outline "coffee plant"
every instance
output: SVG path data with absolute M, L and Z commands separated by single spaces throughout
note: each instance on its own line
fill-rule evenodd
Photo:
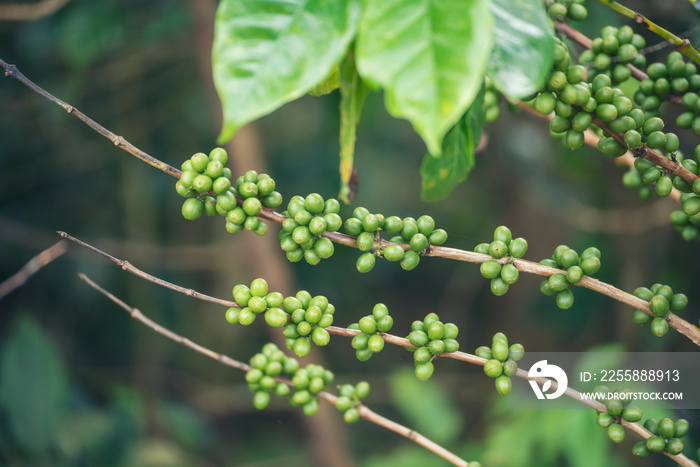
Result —
M 6 73 L 59 106 L 147 164 L 174 178 L 170 195 L 184 197 L 178 227 L 193 221 L 204 224 L 219 216 L 232 244 L 245 235 L 274 236 L 287 261 L 323 271 L 339 250 L 356 249 L 351 267 L 335 280 L 339 287 L 355 290 L 358 272 L 381 286 L 385 273 L 427 278 L 426 263 L 449 260 L 476 264 L 495 298 L 534 285 L 523 276 L 538 275 L 546 314 L 585 312 L 574 307 L 574 294 L 585 288 L 623 304 L 637 326 L 648 325 L 658 339 L 670 334 L 700 347 L 700 331 L 692 302 L 675 284 L 679 277 L 657 271 L 627 292 L 604 281 L 604 268 L 613 267 L 619 253 L 600 245 L 549 245 L 536 238 L 516 237 L 507 225 L 490 225 L 494 238 L 470 239 L 473 250 L 449 246 L 455 237 L 426 204 L 410 212 L 396 212 L 383 201 L 392 196 L 390 190 L 364 207 L 353 202 L 366 176 L 359 163 L 365 155 L 355 145 L 363 111 L 373 92 L 382 91 L 387 113 L 410 123 L 426 149 L 420 169 L 420 186 L 411 187 L 424 201 L 485 202 L 458 198 L 457 187 L 480 175 L 476 157 L 488 147 L 488 139 L 507 138 L 513 121 L 535 121 L 571 151 L 597 150 L 611 167 L 625 167 L 621 185 L 635 190 L 641 199 L 669 198 L 677 206 L 664 212 L 664 228 L 691 253 L 700 233 L 700 71 L 700 56 L 688 38 L 680 37 L 654 22 L 653 11 L 635 11 L 616 1 L 555 0 L 524 2 L 513 0 L 374 1 L 346 0 L 331 2 L 304 1 L 222 0 L 217 8 L 212 50 L 213 79 L 223 110 L 223 124 L 216 145 L 173 156 L 174 166 L 152 157 L 30 81 L 13 65 L 0 60 Z M 267 278 L 231 279 L 229 298 L 216 298 L 154 276 L 121 259 L 61 231 L 61 236 L 105 257 L 136 276 L 222 307 L 221 320 L 231 324 L 231 333 L 266 330 L 271 341 L 234 358 L 219 354 L 160 325 L 83 274 L 82 279 L 137 319 L 168 338 L 242 372 L 239 376 L 252 394 L 247 404 L 259 410 L 276 409 L 280 398 L 308 418 L 316 416 L 324 404 L 333 405 L 349 425 L 364 420 L 398 433 L 456 466 L 480 466 L 479 450 L 450 449 L 372 410 L 375 382 L 338 376 L 333 366 L 306 359 L 326 347 L 351 348 L 357 359 L 351 363 L 358 374 L 367 360 L 387 368 L 407 363 L 382 350 L 395 345 L 412 353 L 415 377 L 425 388 L 451 371 L 447 359 L 482 367 L 500 396 L 509 396 L 516 378 L 532 379 L 517 365 L 527 350 L 521 343 L 526 336 L 485 328 L 478 319 L 465 330 L 427 286 L 420 291 L 431 303 L 415 321 L 387 299 L 355 314 L 348 304 L 330 302 L 334 292 L 315 284 L 289 294 L 270 290 Z M 336 99 L 339 110 L 339 190 L 331 193 L 310 183 L 302 193 L 283 196 L 294 175 L 276 178 L 248 167 L 235 174 L 235 154 L 224 147 L 241 128 L 308 94 L 320 99 Z M 575 389 L 565 394 L 597 411 L 586 423 L 602 427 L 612 442 L 627 444 L 627 456 L 669 458 L 680 466 L 696 465 L 694 413 L 687 418 L 653 418 L 616 398 L 586 402 Z M 479 376 L 454 373 L 464 387 Z M 630 249 L 623 254 L 644 257 L 652 252 Z M 552 251 L 552 255 L 537 261 L 532 251 Z M 567 351 L 585 351 L 573 340 Z M 592 174 L 596 184 L 606 182 L 603 174 Z M 694 14 L 695 1 L 683 6 Z M 594 23 L 588 9 L 598 12 Z

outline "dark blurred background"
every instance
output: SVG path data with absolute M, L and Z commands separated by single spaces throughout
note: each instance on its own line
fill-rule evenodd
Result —
M 132 276 L 100 256 L 72 244 L 68 252 L 0 302 L 0 466 L 323 466 L 444 465 L 442 460 L 405 439 L 366 422 L 346 427 L 336 409 L 323 404 L 320 416 L 308 419 L 280 398 L 262 413 L 253 408 L 243 375 L 153 333 L 77 278 L 80 271 L 163 325 L 211 349 L 246 362 L 274 333 L 260 322 L 246 328 L 227 325 L 223 308 L 186 297 Z M 397 264 L 380 262 L 369 275 L 356 272 L 357 251 L 339 246 L 333 258 L 316 266 L 288 263 L 276 242 L 276 225 L 264 239 L 247 232 L 234 237 L 225 232 L 221 218 L 184 221 L 173 179 L 118 149 L 76 119 L 11 78 L 1 78 L 0 89 L 0 281 L 11 276 L 33 256 L 58 241 L 61 229 L 161 278 L 225 299 L 234 285 L 265 276 L 273 290 L 289 293 L 301 289 L 327 296 L 336 306 L 336 325 L 347 325 L 370 313 L 374 303 L 385 302 L 396 321 L 392 333 L 407 335 L 411 321 L 433 311 L 459 326 L 462 349 L 471 352 L 500 330 L 532 351 L 583 351 L 616 343 L 616 349 L 635 351 L 694 351 L 698 349 L 674 330 L 661 340 L 632 323 L 630 308 L 587 290 L 576 290 L 574 307 L 564 312 L 539 292 L 540 277 L 523 277 L 504 297 L 494 297 L 476 265 L 428 258 L 407 274 Z M 356 164 L 360 182 L 355 202 L 340 213 L 346 216 L 359 204 L 384 215 L 414 216 L 429 214 L 450 234 L 447 246 L 469 249 L 492 238 L 493 228 L 504 223 L 530 243 L 527 259 L 548 258 L 559 243 L 579 250 L 596 245 L 604 256 L 599 278 L 627 291 L 661 281 L 690 296 L 690 306 L 681 315 L 698 322 L 698 243 L 685 243 L 668 223 L 668 214 L 679 207 L 670 200 L 643 201 L 620 183 L 624 170 L 589 147 L 572 153 L 548 134 L 547 123 L 529 115 L 508 113 L 504 104 L 501 119 L 485 128 L 490 140 L 468 181 L 441 202 L 421 202 L 419 169 L 425 148 L 407 122 L 391 119 L 384 110 L 381 93 L 368 100 L 358 132 Z M 194 153 L 213 149 L 220 125 L 220 109 L 211 80 L 210 52 L 215 0 L 72 0 L 51 15 L 29 21 L 0 21 L 0 58 L 19 67 L 27 77 L 150 154 L 176 167 Z M 480 368 L 443 359 L 428 384 L 415 380 L 411 354 L 390 346 L 366 363 L 356 361 L 349 339 L 334 336 L 330 345 L 313 357 L 335 372 L 338 384 L 368 379 L 373 389 L 366 403 L 378 412 L 417 430 L 463 456 L 496 466 L 569 466 L 674 465 L 661 455 L 640 462 L 629 454 L 637 436 L 630 433 L 621 445 L 613 445 L 596 425 L 593 410 L 530 412 L 510 411 Z M 271 174 L 285 198 L 316 192 L 331 198 L 338 190 L 338 95 L 305 97 L 244 128 L 227 147 L 235 176 L 252 169 Z M 627 2 L 697 44 L 699 19 L 689 2 L 674 1 Z M 582 30 L 594 36 L 604 24 L 626 24 L 593 1 Z M 696 410 L 673 414 L 691 420 L 688 453 L 697 449 L 700 419 Z M 699 138 L 683 130 L 682 149 L 690 155 Z M 663 47 L 648 58 L 664 57 L 672 48 Z M 662 42 L 638 29 L 652 46 Z M 667 108 L 664 113 L 673 121 L 679 109 Z

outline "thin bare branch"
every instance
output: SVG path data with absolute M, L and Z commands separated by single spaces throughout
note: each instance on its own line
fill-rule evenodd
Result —
M 59 232 L 60 235 L 77 243 L 109 259 L 127 271 L 145 279 L 193 297 L 227 306 L 241 307 L 234 302 L 221 300 L 175 285 L 144 272 L 135 267 L 128 262 L 115 258 L 104 252 L 63 232 Z M 649 307 L 649 302 L 640 299 L 611 285 L 585 275 L 582 280 L 574 285 L 589 289 L 607 296 L 642 311 L 651 316 L 656 317 Z M 430 246 L 424 256 L 437 257 L 478 264 L 494 258 L 488 255 L 454 248 L 438 246 Z M 669 311 L 665 318 L 670 326 L 687 337 L 700 347 L 700 329 Z M 521 272 L 548 277 L 557 273 L 566 274 L 566 271 L 542 265 L 538 263 L 521 259 L 513 259 L 512 264 Z M 327 232 L 323 234 L 332 241 L 356 248 L 356 238 L 335 232 Z M 264 218 L 280 222 L 285 217 L 271 210 L 272 215 L 266 214 Z M 384 240 L 380 240 L 377 246 L 381 249 L 390 243 Z M 497 261 L 504 264 L 509 261 L 509 257 L 504 257 Z M 405 250 L 410 249 L 410 245 L 402 245 Z
M 180 177 L 181 171 L 151 156 L 130 143 L 122 137 L 117 135 L 93 120 L 71 105 L 57 98 L 24 76 L 15 65 L 9 64 L 0 58 L 0 64 L 5 70 L 5 75 L 14 78 L 32 90 L 46 99 L 62 108 L 68 113 L 74 116 L 85 123 L 91 128 L 109 140 L 116 146 L 126 151 L 152 166 L 176 178 Z
M 104 295 L 113 302 L 129 313 L 131 317 L 144 324 L 160 334 L 197 352 L 235 369 L 246 371 L 252 369 L 249 365 L 217 352 L 211 350 L 188 339 L 162 326 L 144 315 L 139 309 L 132 307 L 97 284 L 84 274 L 80 272 L 79 277 L 93 288 Z M 401 435 L 436 454 L 457 466 L 466 467 L 468 462 L 417 432 L 397 423 L 378 414 L 362 404 L 359 408 L 360 416 L 364 419 L 376 424 Z M 333 405 L 337 402 L 337 396 L 324 391 L 316 394 L 322 399 Z M 276 381 L 292 386 L 292 382 L 287 379 L 277 377 Z
M 587 145 L 597 149 L 599 140 L 602 138 L 589 128 L 584 133 L 584 141 Z M 555 113 L 544 115 L 539 114 L 533 107 L 522 102 L 519 102 L 518 107 L 524 110 L 528 113 L 539 118 L 550 120 L 555 116 Z M 624 164 L 629 167 L 633 167 L 635 158 L 638 157 L 629 149 L 625 154 L 615 159 L 616 161 Z M 667 196 L 680 204 L 680 197 L 682 193 L 673 186 L 671 193 Z M 597 117 L 593 123 L 604 125 Z M 621 144 L 625 144 L 623 139 Z M 664 159 L 668 161 L 665 157 Z
M 132 318 L 136 319 L 160 334 L 191 349 L 203 354 L 226 365 L 243 371 L 247 371 L 251 369 L 249 365 L 208 349 L 162 326 L 148 318 L 139 310 L 130 306 L 114 295 L 101 287 L 84 274 L 80 272 L 79 277 L 93 288 L 103 294 L 113 302 L 128 312 Z
M 178 292 L 191 297 L 229 307 L 242 308 L 236 302 L 221 299 L 200 293 L 192 289 L 179 286 L 147 273 L 134 266 L 127 261 L 121 260 L 112 256 L 107 253 L 64 232 L 58 231 L 57 233 L 62 237 L 88 249 L 108 259 L 118 265 L 124 270 L 141 278 L 156 284 Z
M 19 270 L 0 284 L 0 301 L 14 290 L 22 286 L 27 280 L 41 269 L 65 253 L 67 249 L 67 241 L 61 240 L 35 256 Z
M 41 0 L 34 3 L 0 3 L 0 21 L 33 21 L 51 15 L 68 3 L 68 0 Z
M 93 282 L 88 277 L 81 273 L 80 278 L 124 309 L 135 319 L 139 320 L 159 333 L 169 338 L 228 366 L 247 371 L 251 366 L 210 350 L 187 339 L 161 326 L 149 319 L 137 309 L 131 307 Z M 395 432 L 413 441 L 458 466 L 466 466 L 467 462 L 417 432 L 390 420 L 374 412 L 365 406 L 360 406 L 360 417 Z M 487 363 L 486 359 L 464 352 L 459 351 L 450 353 L 442 353 L 439 358 L 450 358 L 481 366 Z M 601 412 L 607 411 L 605 405 L 597 401 L 583 398 L 581 393 L 572 388 L 567 388 L 564 394 L 569 397 Z M 415 348 L 408 339 L 386 333 L 382 333 L 382 337 L 386 343 L 408 348 Z M 555 391 L 558 384 L 546 378 L 533 378 L 528 376 L 528 372 L 522 369 L 517 369 L 516 376 L 522 379 L 536 381 L 540 386 L 549 383 Z M 354 337 L 362 332 L 358 330 L 353 330 L 329 325 L 326 329 L 330 334 L 349 337 Z M 637 423 L 627 422 L 623 420 L 622 425 L 646 439 L 653 435 Z M 683 454 L 674 455 L 664 452 L 664 454 L 673 459 L 680 465 L 690 467 L 697 466 Z M 337 399 L 335 395 L 325 392 L 320 392 L 319 397 L 334 405 Z M 291 386 L 291 380 L 277 377 L 277 381 Z

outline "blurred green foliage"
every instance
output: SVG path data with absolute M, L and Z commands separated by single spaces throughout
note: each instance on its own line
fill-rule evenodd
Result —
M 76 272 L 82 272 L 165 326 L 215 350 L 245 361 L 271 337 L 261 325 L 243 329 L 224 325 L 224 309 L 184 297 L 129 275 L 105 260 L 76 247 L 0 302 L 0 465 L 153 466 L 206 465 L 319 465 L 314 437 L 298 411 L 279 400 L 263 413 L 254 410 L 243 376 L 152 333 L 79 281 Z M 392 119 L 384 112 L 381 94 L 368 97 L 359 127 L 355 161 L 360 181 L 357 197 L 343 215 L 359 204 L 386 215 L 417 216 L 428 213 L 450 234 L 449 246 L 467 249 L 489 239 L 495 226 L 504 224 L 531 243 L 527 259 L 547 258 L 562 243 L 579 250 L 595 244 L 604 253 L 600 279 L 627 290 L 661 281 L 689 295 L 688 318 L 697 320 L 698 245 L 684 243 L 667 223 L 671 200 L 643 202 L 619 183 L 623 172 L 595 150 L 571 152 L 550 137 L 543 121 L 510 113 L 486 128 L 488 141 L 468 181 L 439 203 L 421 202 L 419 170 L 425 147 L 406 122 Z M 0 280 L 10 276 L 34 255 L 58 240 L 55 230 L 65 230 L 159 277 L 226 299 L 236 283 L 249 283 L 269 261 L 249 247 L 262 239 L 230 237 L 213 218 L 191 223 L 182 219 L 173 180 L 133 158 L 12 79 L 0 79 Z M 156 157 L 175 166 L 195 152 L 213 149 L 219 126 L 219 107 L 213 93 L 209 62 L 214 1 L 73 0 L 52 16 L 31 22 L 0 22 L 0 55 L 40 85 Z M 470 352 L 501 330 L 531 351 L 580 350 L 615 340 L 631 350 L 693 350 L 693 345 L 673 331 L 660 340 L 632 324 L 630 309 L 587 290 L 577 290 L 575 305 L 564 313 L 538 291 L 539 277 L 523 277 L 505 297 L 494 298 L 475 266 L 434 258 L 407 274 L 395 264 L 381 263 L 367 276 L 355 272 L 356 250 L 338 247 L 333 259 L 316 266 L 283 263 L 264 273 L 276 291 L 285 276 L 295 287 L 326 295 L 336 306 L 339 326 L 359 320 L 378 302 L 386 303 L 395 319 L 395 333 L 408 334 L 410 322 L 432 311 L 460 327 L 461 348 Z M 367 363 L 356 362 L 349 341 L 335 336 L 323 355 L 339 383 L 368 379 L 374 388 L 366 403 L 380 413 L 445 441 L 446 448 L 488 465 L 631 465 L 632 436 L 618 447 L 609 442 L 589 411 L 518 413 L 507 411 L 480 368 L 441 359 L 429 387 L 401 378 L 413 367 L 410 353 L 392 347 Z M 338 188 L 338 94 L 302 98 L 242 130 L 233 157 L 239 164 L 272 174 L 285 198 L 311 192 L 333 197 Z M 439 458 L 380 428 L 364 423 L 337 431 L 348 444 L 347 465 L 441 465 Z M 635 2 L 672 31 L 689 31 L 695 22 L 683 2 Z M 620 19 L 591 5 L 590 33 Z M 698 413 L 687 412 L 693 431 L 688 439 L 698 439 Z M 659 456 L 642 465 L 671 465 Z M 689 152 L 696 143 L 683 136 L 682 149 Z M 270 254 L 283 257 L 272 241 Z M 646 35 L 649 45 L 661 42 Z M 341 419 L 333 408 L 329 417 Z

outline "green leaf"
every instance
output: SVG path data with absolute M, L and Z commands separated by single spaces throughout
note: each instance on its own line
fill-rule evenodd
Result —
M 319 97 L 330 93 L 339 88 L 340 84 L 340 65 L 335 65 L 332 69 L 329 75 L 322 81 L 316 85 L 310 90 L 308 94 L 314 97 Z
M 438 158 L 428 153 L 424 156 L 420 171 L 422 181 L 421 198 L 425 201 L 436 201 L 447 197 L 452 190 L 466 179 L 475 163 L 475 150 L 478 145 L 485 119 L 484 94 L 482 91 L 463 117 L 447 134 L 442 144 L 442 156 Z
M 429 153 L 440 156 L 443 137 L 469 107 L 479 90 L 493 42 L 492 26 L 493 18 L 488 9 L 489 0 L 390 0 L 374 1 L 366 0 L 357 40 L 357 66 L 361 76 L 372 85 L 376 84 L 385 87 L 385 106 L 393 117 L 408 119 L 425 142 Z
M 340 106 L 340 160 L 341 188 L 339 194 L 340 199 L 349 204 L 354 196 L 354 192 L 350 185 L 353 169 L 356 134 L 356 127 L 359 122 L 363 106 L 370 90 L 358 75 L 353 55 L 349 54 L 342 66 L 340 88 L 341 99 Z
M 539 90 L 544 86 L 545 80 L 551 69 L 555 42 L 547 14 L 544 8 L 544 3 L 530 0 L 492 0 L 490 9 L 496 20 L 494 27 L 495 42 L 486 72 L 498 90 L 511 100 L 519 100 Z
M 229 140 L 241 126 L 275 110 L 284 104 L 302 96 L 329 75 L 332 69 L 342 58 L 355 35 L 361 9 L 360 0 L 339 0 L 330 2 L 322 0 L 222 0 L 217 10 L 212 54 L 214 82 L 222 103 L 224 122 L 218 141 L 221 144 Z
M 7 416 L 10 428 L 18 444 L 30 451 L 37 453 L 45 453 L 54 445 L 57 426 L 67 407 L 68 389 L 67 378 L 57 349 L 50 339 L 31 318 L 24 316 L 17 320 L 4 346 L 0 363 L 0 405 Z
M 451 398 L 440 385 L 434 381 L 421 381 L 417 379 L 413 371 L 402 367 L 393 372 L 389 379 L 389 383 L 392 399 L 397 408 L 416 430 L 436 442 L 442 444 L 450 443 L 456 440 L 460 434 L 462 427 L 462 421 L 459 408 L 455 406 Z

